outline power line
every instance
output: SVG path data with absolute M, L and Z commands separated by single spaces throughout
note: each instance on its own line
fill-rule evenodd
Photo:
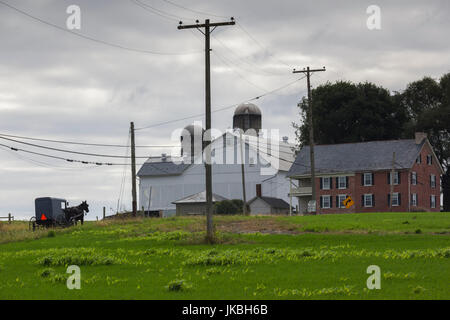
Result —
M 1 4 L 17 12 L 34 20 L 57 29 L 84 39 L 88 40 L 108 46 L 128 51 L 148 54 L 159 55 L 163 55 L 176 56 L 196 54 L 203 53 L 203 51 L 191 52 L 179 53 L 161 52 L 130 47 L 119 44 L 109 42 L 99 39 L 67 29 L 35 16 L 10 4 L 0 0 L 0 4 Z
M 183 17 L 172 14 L 156 8 L 144 2 L 142 2 L 138 0 L 130 0 L 131 2 L 145 10 L 150 12 L 154 14 L 169 20 L 178 22 L 180 20 L 193 20 L 195 19 Z
M 221 18 L 230 18 L 228 17 L 210 13 L 197 10 L 191 9 L 187 7 L 183 6 L 168 0 L 161 0 L 172 5 L 179 8 L 195 13 L 207 16 L 211 16 Z
M 273 60 L 278 62 L 290 68 L 292 68 L 290 65 L 282 61 L 277 58 L 264 46 L 253 36 L 239 23 L 237 21 L 236 25 L 254 42 L 264 51 L 268 53 L 270 57 L 272 57 Z
M 103 154 L 91 153 L 82 152 L 69 150 L 50 147 L 40 145 L 17 140 L 4 137 L 0 137 L 0 139 L 7 140 L 13 142 L 30 146 L 59 152 L 69 153 L 88 156 L 102 157 L 117 158 L 125 158 L 124 156 L 114 155 Z M 140 157 L 135 157 L 138 158 L 143 158 L 147 160 L 148 156 L 142 156 Z
M 305 76 L 290 82 L 282 86 L 262 94 L 253 98 L 242 101 L 238 103 L 234 103 L 234 104 L 212 110 L 212 113 L 220 112 L 237 106 L 240 104 L 252 101 L 257 100 L 266 96 L 282 90 L 305 78 Z M 181 118 L 174 119 L 158 123 L 153 124 L 135 129 L 136 131 L 141 130 L 147 129 L 160 126 L 163 125 L 181 121 L 201 117 L 205 115 L 204 113 L 188 116 Z
M 0 133 L 0 137 L 8 137 L 21 139 L 28 140 L 55 143 L 75 145 L 89 146 L 104 147 L 106 147 L 129 148 L 130 147 L 125 145 L 111 144 L 90 143 L 80 142 L 69 141 L 61 140 L 57 140 L 38 138 L 28 137 L 24 136 L 14 135 Z M 136 148 L 161 148 L 178 147 L 175 145 L 143 145 L 139 146 L 136 146 Z

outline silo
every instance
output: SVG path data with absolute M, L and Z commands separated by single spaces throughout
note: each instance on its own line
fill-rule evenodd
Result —
M 262 117 L 260 109 L 254 104 L 250 103 L 244 103 L 239 105 L 236 109 L 234 113 L 233 120 L 233 129 L 242 129 L 245 133 L 250 129 L 255 130 L 256 135 L 262 127 Z
M 185 162 L 193 163 L 194 157 L 197 155 L 202 153 L 203 145 L 203 139 L 204 129 L 198 125 L 192 124 L 185 127 L 182 132 L 180 137 L 181 145 L 181 155 L 184 159 Z

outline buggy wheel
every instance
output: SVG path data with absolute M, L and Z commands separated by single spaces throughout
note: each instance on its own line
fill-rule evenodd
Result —
M 29 230 L 35 231 L 36 221 L 36 217 L 34 216 L 30 218 L 29 223 Z
M 53 225 L 55 226 L 64 227 L 67 225 L 67 221 L 64 215 L 58 215 L 55 220 Z

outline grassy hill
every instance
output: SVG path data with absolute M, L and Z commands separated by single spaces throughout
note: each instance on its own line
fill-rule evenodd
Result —
M 203 243 L 205 217 L 135 219 L 89 222 L 73 228 L 30 232 L 25 222 L 0 223 L 0 299 L 450 299 L 450 213 L 372 213 L 360 214 L 282 217 L 215 216 L 218 244 L 210 246 Z M 81 290 L 68 290 L 66 286 L 66 267 L 73 264 L 81 267 Z M 368 265 L 378 265 L 381 269 L 381 290 L 368 290 L 366 286 Z

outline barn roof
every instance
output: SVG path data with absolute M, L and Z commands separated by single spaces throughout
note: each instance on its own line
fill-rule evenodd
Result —
M 255 197 L 248 202 L 248 204 L 252 203 L 254 201 L 259 198 L 260 199 L 267 203 L 270 207 L 280 209 L 287 209 L 290 207 L 288 203 L 285 200 L 277 198 L 264 196 L 260 196 L 262 197 Z
M 392 169 L 393 152 L 396 156 L 395 168 L 400 169 L 411 168 L 423 145 L 427 141 L 426 139 L 417 145 L 414 139 L 403 140 L 376 141 L 357 143 L 351 143 L 327 145 L 318 145 L 314 147 L 316 173 L 330 173 L 353 172 L 369 170 L 371 171 Z M 310 153 L 309 146 L 306 146 L 301 149 L 288 173 L 289 177 L 295 176 L 310 175 Z
M 158 176 L 179 175 L 181 174 L 191 165 L 189 164 L 180 163 L 178 164 L 171 161 L 167 161 L 153 162 L 147 161 L 142 165 L 137 174 L 139 176 Z
M 205 203 L 206 201 L 206 191 L 204 191 L 186 197 L 173 202 L 171 203 L 175 204 L 194 203 Z M 217 194 L 213 193 L 212 202 L 227 200 L 228 199 L 224 197 Z

